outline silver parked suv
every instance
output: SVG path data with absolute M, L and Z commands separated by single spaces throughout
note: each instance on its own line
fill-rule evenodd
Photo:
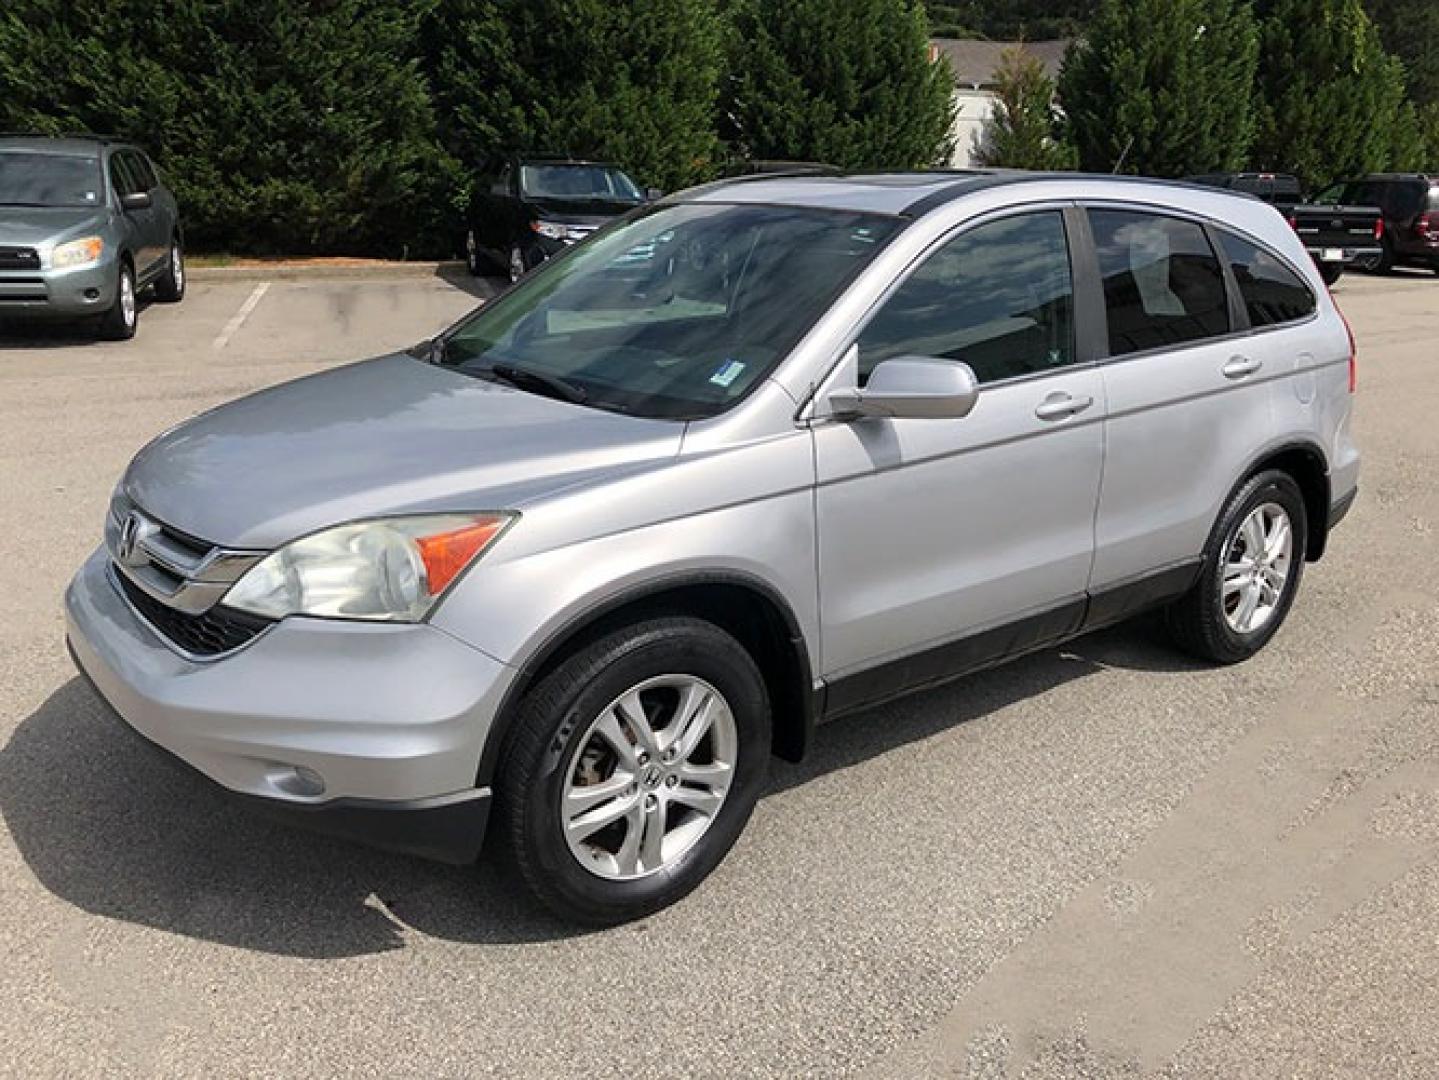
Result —
M 178 205 L 147 156 L 133 145 L 98 137 L 0 136 L 0 317 L 93 317 L 103 337 L 120 341 L 134 336 L 138 318 L 138 292 L 151 285 L 158 300 L 178 303 L 186 286 Z
M 138 455 L 115 492 L 104 540 L 68 589 L 69 638 L 78 664 L 135 730 L 250 802 L 379 844 L 457 861 L 475 859 L 489 818 L 535 893 L 569 919 L 604 924 L 647 914 L 692 890 L 726 856 L 763 790 L 769 755 L 798 759 L 818 723 L 1160 606 L 1185 649 L 1221 664 L 1249 658 L 1280 629 L 1302 577 L 1355 497 L 1359 458 L 1350 436 L 1353 340 L 1303 247 L 1277 211 L 1247 196 L 1158 182 L 1043 175 L 915 174 L 847 177 L 764 177 L 694 189 L 640 210 L 562 255 L 431 343 L 273 388 L 167 431 Z

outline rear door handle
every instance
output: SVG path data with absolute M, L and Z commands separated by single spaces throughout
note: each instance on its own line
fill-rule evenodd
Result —
M 1094 398 L 1087 396 L 1072 396 L 1066 393 L 1057 393 L 1047 396 L 1035 410 L 1035 416 L 1042 420 L 1050 421 L 1064 419 L 1087 410 L 1094 404 Z
M 1229 379 L 1241 379 L 1258 372 L 1263 366 L 1262 361 L 1240 356 L 1234 356 L 1222 369 L 1222 374 Z

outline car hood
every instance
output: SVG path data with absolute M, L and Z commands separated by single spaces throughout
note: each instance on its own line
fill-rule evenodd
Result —
M 635 209 L 640 204 L 625 201 L 589 200 L 578 200 L 530 197 L 525 200 L 541 219 L 573 223 L 602 223 Z
M 86 226 L 98 228 L 103 225 L 102 215 L 94 208 L 47 208 L 8 206 L 0 205 L 0 245 L 15 245 L 36 246 L 64 238 L 66 234 Z
M 547 493 L 612 472 L 678 454 L 683 424 L 623 416 L 549 399 L 453 372 L 399 354 L 331 370 L 270 389 L 207 412 L 161 435 L 137 455 L 123 481 L 128 496 L 149 514 L 174 528 L 212 543 L 238 548 L 269 549 L 315 530 L 343 522 L 401 513 L 518 508 Z

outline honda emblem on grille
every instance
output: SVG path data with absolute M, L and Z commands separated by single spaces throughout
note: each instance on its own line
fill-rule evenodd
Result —
M 124 565 L 134 567 L 146 565 L 150 560 L 143 547 L 144 541 L 159 530 L 157 526 L 137 512 L 131 512 L 122 524 L 115 554 L 118 561 Z

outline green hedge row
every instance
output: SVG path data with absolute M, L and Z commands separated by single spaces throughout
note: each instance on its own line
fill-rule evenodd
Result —
M 642 184 L 670 189 L 712 177 L 733 157 L 815 158 L 848 167 L 907 167 L 931 163 L 945 152 L 950 100 L 944 72 L 926 60 L 927 28 L 917 0 L 386 0 L 8 0 L 0 11 L 0 131 L 105 132 L 135 139 L 150 149 L 182 201 L 192 249 L 237 253 L 326 253 L 416 257 L 452 254 L 472 178 L 490 154 L 513 148 L 600 157 L 625 164 Z

